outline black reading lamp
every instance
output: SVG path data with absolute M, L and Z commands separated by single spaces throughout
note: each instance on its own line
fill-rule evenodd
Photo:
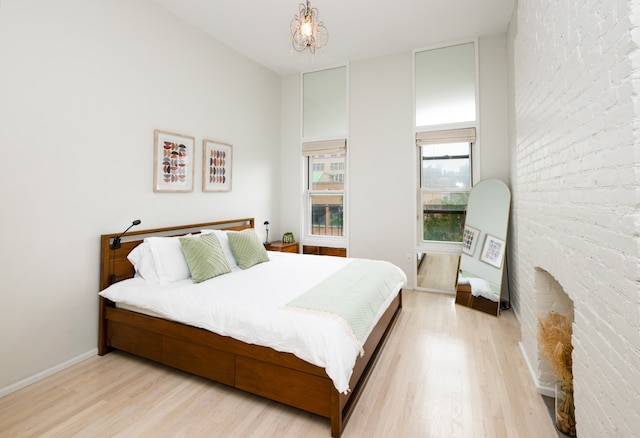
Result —
M 114 238 L 111 247 L 112 250 L 120 249 L 121 247 L 121 239 L 120 239 L 131 227 L 139 225 L 142 222 L 139 220 L 134 220 L 130 226 L 122 233 Z
M 263 244 L 268 245 L 269 243 L 268 237 L 269 231 L 269 221 L 266 221 L 264 222 L 266 233 L 265 243 Z

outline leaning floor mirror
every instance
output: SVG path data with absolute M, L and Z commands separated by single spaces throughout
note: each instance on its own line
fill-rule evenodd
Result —
M 502 181 L 495 179 L 488 179 L 480 182 L 473 187 L 468 199 L 458 277 L 456 289 L 456 303 L 498 316 L 500 311 L 502 290 L 506 253 L 507 235 L 511 196 L 509 188 Z

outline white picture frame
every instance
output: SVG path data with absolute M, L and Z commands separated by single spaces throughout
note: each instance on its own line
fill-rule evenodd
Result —
M 504 256 L 505 250 L 505 241 L 494 236 L 487 234 L 484 243 L 482 251 L 480 256 L 480 260 L 488 264 L 497 268 L 501 268 Z
M 153 192 L 192 192 L 194 187 L 194 160 L 195 138 L 190 136 L 155 129 L 154 132 L 154 179 Z
M 233 147 L 231 144 L 205 139 L 203 142 L 203 163 L 202 188 L 203 192 L 231 192 Z
M 480 236 L 480 230 L 477 229 L 468 225 L 465 225 L 463 233 L 462 248 L 462 252 L 468 255 L 472 256 L 474 255 L 478 240 Z

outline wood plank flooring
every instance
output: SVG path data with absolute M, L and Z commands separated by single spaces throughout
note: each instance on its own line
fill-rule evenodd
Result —
M 455 305 L 453 296 L 411 291 L 404 292 L 404 308 L 364 393 L 343 434 L 344 438 L 367 437 L 412 437 L 443 438 L 447 437 L 540 438 L 557 436 L 543 399 L 536 393 L 518 347 L 519 325 L 511 311 L 504 312 L 498 318 L 467 308 Z M 113 352 L 103 357 L 96 356 L 0 399 L 0 437 L 330 437 L 329 420 L 119 352 Z

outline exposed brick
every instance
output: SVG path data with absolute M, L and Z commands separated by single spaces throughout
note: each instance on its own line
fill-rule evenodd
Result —
M 522 326 L 522 342 L 530 363 L 538 367 L 536 378 L 545 386 L 551 386 L 552 379 L 537 351 L 537 320 L 553 306 L 555 293 L 565 293 L 574 301 L 573 352 L 575 399 L 578 433 L 579 437 L 634 436 L 640 429 L 640 297 L 638 284 L 640 247 L 640 48 L 640 6 L 635 2 L 623 0 L 554 1 L 543 0 L 535 2 L 517 2 L 508 33 L 509 72 L 511 99 L 512 206 L 510 278 L 512 302 Z

